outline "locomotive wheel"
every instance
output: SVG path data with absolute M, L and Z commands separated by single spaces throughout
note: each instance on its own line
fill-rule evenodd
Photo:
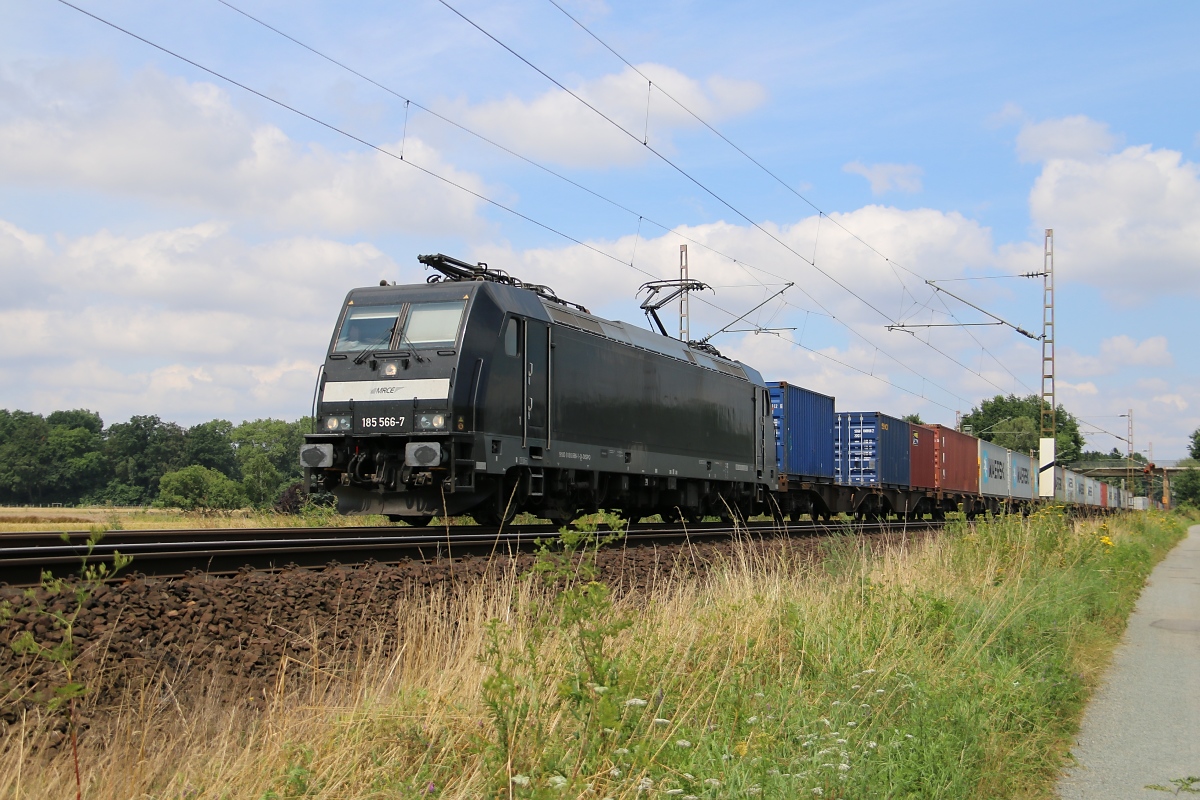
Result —
M 432 516 L 423 516 L 421 517 L 412 517 L 404 518 L 404 521 L 413 527 L 422 528 L 428 526 L 432 520 Z

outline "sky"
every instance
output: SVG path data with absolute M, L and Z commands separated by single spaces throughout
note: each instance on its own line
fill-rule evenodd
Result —
M 314 381 L 345 293 L 356 286 L 425 281 L 417 254 L 438 252 L 506 270 L 607 317 L 641 323 L 639 286 L 678 274 L 681 245 L 687 245 L 690 275 L 712 288 L 692 295 L 690 329 L 722 350 L 764 374 L 833 395 L 840 410 L 880 410 L 949 424 L 991 395 L 1041 392 L 1042 344 L 1015 331 L 1042 332 L 1043 280 L 1015 276 L 1043 271 L 1046 229 L 1054 230 L 1056 397 L 1083 421 L 1089 449 L 1126 449 L 1127 411 L 1134 411 L 1134 447 L 1159 461 L 1186 456 L 1188 435 L 1200 425 L 1200 366 L 1194 313 L 1200 290 L 1200 108 L 1190 100 L 1200 80 L 1200 7 L 1194 4 L 875 2 L 605 2 L 598 0 L 415 0 L 350 4 L 271 0 L 77 0 L 0 0 L 0 409 L 95 409 L 108 424 L 146 413 L 187 425 L 211 419 L 297 418 L 310 410 Z M 1012 325 L 1002 324 L 930 285 L 928 280 Z

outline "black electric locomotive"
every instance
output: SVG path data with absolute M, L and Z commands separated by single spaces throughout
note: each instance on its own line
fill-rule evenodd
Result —
M 602 319 L 556 297 L 547 287 L 525 284 L 501 271 L 435 254 L 418 259 L 439 272 L 425 284 L 354 289 L 347 296 L 319 379 L 315 412 L 317 431 L 307 436 L 301 455 L 309 488 L 334 492 L 342 514 L 382 514 L 420 526 L 436 516 L 468 514 L 494 524 L 523 510 L 559 522 L 598 508 L 617 510 L 632 519 L 661 513 L 668 520 L 758 513 L 778 480 L 769 394 L 759 372 L 715 353 L 629 324 Z

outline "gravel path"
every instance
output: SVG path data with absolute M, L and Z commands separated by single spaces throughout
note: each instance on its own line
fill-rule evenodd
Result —
M 1170 781 L 1200 776 L 1200 526 L 1192 526 L 1187 537 L 1155 568 L 1140 598 L 1104 683 L 1087 709 L 1073 754 L 1078 763 L 1059 780 L 1058 792 L 1064 800 L 1131 800 L 1169 797 L 1165 792 L 1144 788 L 1151 783 L 1174 789 Z

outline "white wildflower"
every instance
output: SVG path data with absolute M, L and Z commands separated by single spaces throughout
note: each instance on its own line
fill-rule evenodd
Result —
M 876 749 L 878 745 L 877 744 L 877 743 L 873 741 L 869 741 L 866 745 L 868 749 Z
M 615 767 L 609 770 L 609 775 L 614 778 L 620 778 L 622 774 L 621 768 Z
M 721 781 L 715 778 L 708 778 L 703 782 L 707 785 L 711 787 L 718 788 L 722 786 Z
M 624 755 L 628 755 L 631 751 L 627 748 L 622 747 L 615 750 L 614 754 L 619 756 Z
M 688 795 L 684 796 L 683 800 L 699 800 L 699 797 L 696 795 Z
M 860 709 L 869 710 L 870 710 L 871 706 L 870 705 L 866 703 L 862 703 L 861 705 L 860 703 Z
M 912 734 L 905 734 L 905 738 L 911 740 L 915 738 Z
M 608 687 L 594 684 L 591 685 L 592 690 L 598 694 L 603 694 L 608 691 Z
M 625 706 L 630 707 L 643 707 L 647 705 L 648 701 L 641 698 L 634 697 L 625 701 Z
M 659 726 L 665 726 L 670 724 L 670 720 L 663 718 L 656 718 L 653 720 L 653 724 Z
M 861 674 L 873 674 L 877 671 L 873 668 L 869 668 L 869 669 L 863 671 Z
M 877 695 L 881 695 L 885 693 L 885 690 L 881 688 L 882 689 L 876 689 L 875 692 Z
M 811 791 L 814 796 L 823 796 L 823 789 L 820 787 L 814 787 Z
M 755 724 L 757 723 L 759 718 L 755 715 L 748 718 L 747 723 L 750 724 Z
M 689 773 L 683 773 L 682 777 L 689 781 L 694 781 L 696 780 L 695 776 Z
M 834 706 L 840 706 L 842 701 L 838 700 L 834 700 L 831 705 Z
M 674 788 L 666 791 L 665 794 L 668 796 L 678 796 L 683 794 L 684 790 L 681 788 Z
M 855 684 L 850 687 L 854 690 L 856 690 L 862 688 L 860 684 Z
M 847 723 L 847 727 L 854 728 L 855 726 L 856 728 L 858 723 L 854 721 L 851 721 Z
M 778 776 L 781 772 L 777 769 L 773 768 L 769 770 L 768 769 L 767 774 L 771 776 Z
M 837 745 L 838 744 L 846 744 L 848 740 L 844 738 L 840 738 L 836 740 Z
M 835 752 L 835 750 L 829 748 L 825 748 L 817 752 L 815 756 L 819 757 L 831 754 Z
M 839 771 L 844 772 L 849 771 L 851 768 L 848 763 L 843 763 L 838 766 Z
M 530 783 L 530 778 L 520 774 L 511 776 L 510 780 L 513 785 L 521 787 L 527 787 Z
M 549 786 L 554 789 L 562 789 L 567 785 L 568 781 L 564 776 L 558 775 L 553 775 L 548 780 Z
M 681 739 L 676 741 L 676 746 L 680 748 L 691 748 L 691 742 L 685 739 Z
M 756 796 L 761 794 L 762 790 L 760 786 L 755 785 L 746 789 L 746 794 L 750 796 Z
M 765 696 L 763 692 L 756 692 L 754 695 L 755 698 L 763 699 Z
M 654 781 L 648 777 L 643 777 L 639 782 L 636 787 L 639 792 L 650 791 L 653 787 Z

